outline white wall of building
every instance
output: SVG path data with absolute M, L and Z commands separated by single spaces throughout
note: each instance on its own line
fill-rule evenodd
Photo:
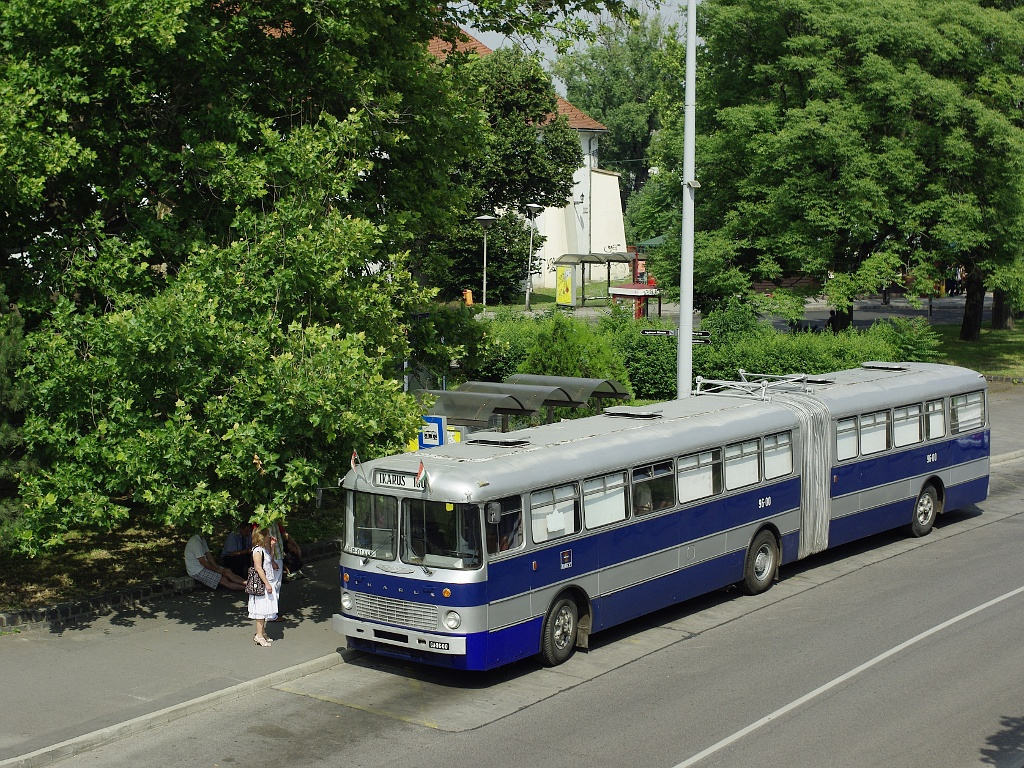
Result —
M 534 259 L 535 267 L 542 273 L 534 278 L 535 287 L 555 288 L 554 260 L 566 253 L 606 253 L 626 250 L 624 228 L 619 191 L 619 174 L 598 168 L 597 141 L 599 133 L 591 131 L 578 131 L 585 162 L 575 173 L 572 197 L 566 206 L 559 208 L 547 208 L 536 217 L 537 231 L 547 239 L 537 250 Z M 631 280 L 630 266 L 626 264 L 613 264 L 611 274 L 613 282 L 627 282 Z M 607 279 L 607 267 L 590 267 L 587 279 Z

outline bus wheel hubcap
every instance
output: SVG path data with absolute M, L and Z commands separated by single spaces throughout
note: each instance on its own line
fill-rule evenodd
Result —
M 755 575 L 758 580 L 762 580 L 766 578 L 770 570 L 773 558 L 769 549 L 766 545 L 758 550 L 755 560 L 754 567 Z
M 930 495 L 924 493 L 919 501 L 917 509 L 919 523 L 923 525 L 928 523 L 931 518 L 934 511 L 934 506 Z
M 556 618 L 554 629 L 554 633 L 555 645 L 560 649 L 565 648 L 569 641 L 571 635 L 573 622 L 571 613 L 567 607 L 563 607 L 559 612 Z

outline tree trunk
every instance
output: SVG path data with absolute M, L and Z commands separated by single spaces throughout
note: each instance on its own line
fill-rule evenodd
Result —
M 993 292 L 993 305 L 991 321 L 991 326 L 993 330 L 1012 330 L 1014 326 L 1014 316 L 1012 304 L 1007 300 L 1005 291 L 1001 289 L 995 289 Z
M 964 312 L 959 339 L 963 341 L 977 341 L 980 337 L 980 332 L 983 320 L 984 300 L 985 295 L 984 276 L 981 268 L 975 267 L 966 275 L 966 296 Z

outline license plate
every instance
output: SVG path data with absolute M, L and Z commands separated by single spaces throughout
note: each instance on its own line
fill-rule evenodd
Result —
M 433 641 L 428 641 L 428 648 L 435 650 L 449 650 L 449 643 L 445 642 Z

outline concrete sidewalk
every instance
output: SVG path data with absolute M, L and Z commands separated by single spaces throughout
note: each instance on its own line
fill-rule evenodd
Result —
M 330 667 L 344 661 L 343 639 L 331 629 L 331 616 L 338 610 L 339 586 L 337 558 L 332 556 L 306 565 L 307 579 L 283 585 L 282 604 L 287 621 L 269 625 L 269 635 L 277 641 L 269 649 L 253 645 L 253 624 L 247 617 L 242 594 L 201 589 L 148 605 L 126 609 L 58 630 L 39 628 L 0 636 L 0 671 L 3 683 L 0 711 L 0 767 L 41 765 L 203 709 L 216 702 L 240 696 Z M 1024 458 L 1024 386 L 997 381 L 990 385 L 993 463 Z

